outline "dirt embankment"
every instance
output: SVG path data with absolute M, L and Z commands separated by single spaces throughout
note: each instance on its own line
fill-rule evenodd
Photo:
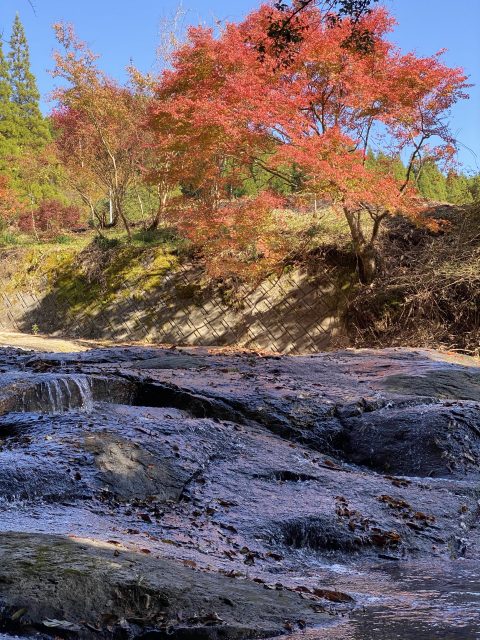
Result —
M 34 332 L 85 339 L 192 345 L 228 345 L 290 353 L 311 352 L 346 343 L 340 319 L 346 291 L 352 284 L 349 270 L 321 264 L 316 272 L 301 266 L 291 267 L 258 283 L 228 283 L 212 282 L 198 262 L 179 258 L 169 246 L 144 247 L 119 245 L 111 246 L 95 243 L 80 251 L 67 247 L 13 251 L 0 262 L 0 329 L 28 333 Z
M 200 263 L 179 256 L 175 247 L 167 243 L 155 246 L 96 242 L 82 249 L 67 245 L 6 250 L 0 257 L 0 328 L 7 331 L 34 332 L 86 339 L 190 345 L 226 345 L 291 353 L 309 353 L 346 346 L 385 347 L 405 345 L 457 350 L 477 356 L 480 339 L 480 237 L 478 233 L 480 214 L 478 207 L 437 206 L 431 213 L 440 221 L 440 231 L 434 233 L 411 225 L 403 219 L 394 219 L 385 225 L 380 248 L 382 258 L 379 276 L 371 287 L 360 286 L 356 277 L 354 259 L 348 245 L 322 247 L 259 283 L 211 282 Z
M 354 289 L 344 312 L 345 325 L 352 345 L 364 347 L 384 347 L 408 345 L 457 350 L 472 355 L 480 356 L 480 206 L 438 206 L 431 212 L 441 225 L 437 233 L 414 227 L 401 220 L 391 221 L 382 240 L 383 266 L 379 277 L 371 288 Z

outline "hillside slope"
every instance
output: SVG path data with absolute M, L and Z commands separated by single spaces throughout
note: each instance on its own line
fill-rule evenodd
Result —
M 272 350 L 284 353 L 305 353 L 344 346 L 380 347 L 405 345 L 459 350 L 478 355 L 480 331 L 480 214 L 478 207 L 455 207 L 443 205 L 435 207 L 433 214 L 443 222 L 439 234 L 417 228 L 400 219 L 391 220 L 381 239 L 382 267 L 378 279 L 369 287 L 361 286 L 356 277 L 354 259 L 347 246 L 326 245 L 284 266 L 283 271 L 257 283 L 211 281 L 201 262 L 182 254 L 170 243 L 144 245 L 94 241 L 87 245 L 42 245 L 4 249 L 0 255 L 0 329 L 80 338 L 199 345 L 222 345 Z

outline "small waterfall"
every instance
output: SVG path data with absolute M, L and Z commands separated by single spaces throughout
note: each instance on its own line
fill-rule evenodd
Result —
M 22 401 L 21 411 L 26 412 L 59 413 L 74 409 L 90 412 L 93 408 L 93 397 L 92 390 L 89 378 L 84 375 L 66 375 L 64 376 L 50 376 L 46 379 L 41 381 L 23 394 Z
M 86 376 L 74 376 L 72 379 L 77 388 L 82 402 L 81 405 L 84 411 L 89 412 L 93 411 L 93 405 L 94 401 L 90 378 Z

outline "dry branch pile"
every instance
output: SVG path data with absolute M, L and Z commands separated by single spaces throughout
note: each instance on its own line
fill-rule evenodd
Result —
M 478 204 L 470 207 L 438 206 L 434 214 L 445 221 L 442 232 L 434 234 L 424 229 L 418 229 L 401 220 L 392 223 L 383 238 L 382 253 L 384 257 L 383 272 L 373 286 L 359 288 L 346 310 L 346 321 L 355 346 L 394 346 L 405 345 L 441 348 L 465 352 L 475 355 L 480 355 L 480 208 Z

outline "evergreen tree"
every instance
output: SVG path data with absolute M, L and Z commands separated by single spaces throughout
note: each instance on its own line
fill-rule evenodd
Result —
M 392 172 L 395 178 L 402 183 L 406 180 L 407 176 L 407 170 L 400 156 L 398 155 L 393 159 L 392 168 Z
M 40 96 L 35 78 L 30 69 L 30 58 L 28 44 L 23 26 L 17 13 L 14 20 L 10 42 L 9 62 L 11 85 L 11 98 L 14 116 L 17 127 L 17 141 L 20 147 L 32 147 L 41 146 L 49 140 L 49 130 L 41 113 L 39 105 Z
M 0 39 L 0 102 L 1 108 L 0 117 L 2 121 L 6 119 L 6 106 L 10 103 L 11 93 L 11 85 L 8 64 L 5 58 L 3 50 L 3 43 Z
M 367 169 L 372 169 L 376 166 L 376 162 L 377 160 L 374 151 L 370 148 L 369 147 L 365 158 L 365 165 Z
M 3 50 L 3 44 L 0 39 L 0 169 L 3 167 L 8 157 L 14 154 L 15 144 L 14 140 L 15 136 L 15 124 L 13 118 L 11 98 L 11 84 L 8 64 L 5 58 Z
M 472 195 L 469 189 L 468 179 L 465 176 L 452 171 L 448 175 L 446 180 L 447 200 L 453 204 L 467 204 L 473 201 Z
M 473 202 L 480 202 L 480 174 L 476 174 L 468 179 L 468 186 Z
M 447 201 L 447 192 L 445 175 L 441 172 L 434 160 L 426 160 L 421 167 L 417 175 L 417 185 L 419 190 L 423 197 L 429 200 L 443 202 Z
M 398 155 L 393 156 L 382 151 L 379 151 L 377 156 L 370 147 L 366 155 L 365 164 L 366 168 L 371 170 L 376 168 L 379 171 L 386 174 L 392 175 L 397 181 L 402 182 L 406 179 L 407 172 L 400 156 Z

